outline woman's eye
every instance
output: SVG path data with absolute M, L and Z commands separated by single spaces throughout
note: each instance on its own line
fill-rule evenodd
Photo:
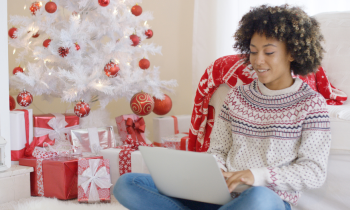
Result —
M 257 52 L 250 52 L 250 54 L 254 54 L 253 55 L 257 54 Z
M 267 55 L 271 55 L 275 52 L 270 52 L 272 53 L 264 53 Z

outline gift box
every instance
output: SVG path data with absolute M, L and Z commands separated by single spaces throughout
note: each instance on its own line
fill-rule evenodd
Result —
M 102 149 L 104 149 L 111 148 L 116 146 L 116 142 L 114 134 L 114 131 L 112 126 L 107 126 L 109 127 L 91 128 L 83 129 L 71 130 L 71 140 L 74 147 L 74 152 L 77 153 L 97 153 Z
M 11 147 L 11 161 L 18 161 L 20 157 L 21 158 L 25 156 L 25 153 L 26 147 L 29 147 L 33 140 L 33 113 L 32 109 L 17 109 L 13 111 L 10 111 L 10 125 Z
M 118 117 L 116 117 L 116 122 L 120 138 L 123 143 L 125 142 L 127 138 L 131 138 L 136 141 L 142 142 L 146 143 L 146 139 L 144 134 L 145 128 L 145 123 L 142 117 L 141 118 L 138 116 L 134 114 L 129 114 L 127 115 L 122 115 Z
M 162 143 L 162 138 L 171 136 L 176 134 L 183 133 L 188 133 L 190 128 L 191 119 L 191 115 L 178 115 L 176 116 L 170 116 L 153 118 L 154 134 L 154 139 L 153 144 L 156 146 L 163 146 Z
M 70 140 L 70 131 L 74 129 L 80 129 L 79 122 L 79 117 L 74 114 L 59 114 L 55 113 L 53 114 L 47 114 L 33 115 L 34 131 L 34 136 L 33 141 L 38 142 L 36 143 L 41 144 L 44 142 L 50 142 L 54 140 L 63 140 L 67 139 Z
M 31 172 L 30 174 L 31 196 L 43 196 L 51 198 L 55 198 L 63 200 L 73 199 L 78 197 L 78 179 L 77 175 L 78 171 L 78 160 L 82 158 L 93 159 L 102 159 L 102 156 L 88 157 L 62 157 L 59 156 L 51 158 L 43 159 L 38 159 L 34 157 L 27 157 L 19 159 L 19 165 L 30 166 L 34 168 L 34 172 Z
M 166 148 L 178 150 L 183 150 L 187 151 L 188 149 L 188 145 L 189 135 L 185 133 L 179 133 L 181 134 L 176 134 L 171 136 L 163 137 L 161 139 L 161 146 Z
M 122 149 L 112 148 L 108 148 L 110 149 L 101 150 L 99 154 L 103 156 L 103 159 L 108 159 L 110 164 L 110 171 L 111 181 L 113 185 L 111 187 L 111 194 L 113 193 L 113 189 L 114 185 L 117 181 L 120 176 L 120 173 L 119 156 Z M 131 153 L 131 166 L 130 168 L 132 173 L 145 173 L 149 174 L 149 172 L 140 152 L 141 151 L 135 151 Z
M 110 176 L 109 159 L 100 159 L 102 160 L 96 159 L 85 159 L 78 161 L 78 202 L 85 203 L 92 203 L 99 202 L 110 203 L 111 200 L 110 193 L 111 180 Z

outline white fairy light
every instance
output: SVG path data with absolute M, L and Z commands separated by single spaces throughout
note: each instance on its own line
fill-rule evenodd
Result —
M 24 7 L 24 11 L 26 8 L 26 4 Z
M 138 46 L 141 48 L 141 45 Z
M 15 48 L 13 51 L 13 54 L 15 54 L 16 50 Z
M 39 2 L 41 8 L 42 5 L 42 2 Z
M 116 8 L 113 13 L 115 15 L 118 13 Z
M 25 67 L 24 66 L 23 71 L 25 71 Z
M 38 60 L 40 58 L 35 57 L 37 58 L 34 58 L 34 60 Z
M 33 42 L 31 41 L 27 44 L 29 45 Z
M 115 60 L 117 64 L 119 64 L 119 60 L 115 59 L 117 60 Z
M 75 90 L 75 94 L 77 97 L 77 92 Z
M 51 75 L 51 72 L 49 72 L 49 75 Z
M 102 86 L 102 84 L 100 80 L 96 86 Z
M 78 14 L 78 18 L 80 19 L 80 14 Z
M 127 64 L 128 65 L 130 65 L 129 61 Z
M 147 25 L 147 21 L 145 21 L 144 24 L 145 27 Z
M 124 37 L 127 38 L 127 36 Z

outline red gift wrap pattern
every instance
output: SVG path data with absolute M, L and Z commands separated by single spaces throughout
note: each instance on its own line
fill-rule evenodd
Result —
M 110 175 L 110 168 L 108 159 L 92 159 L 86 160 L 78 160 L 78 201 L 84 203 L 105 202 L 109 203 L 111 198 L 110 197 L 110 186 L 112 186 Z
M 116 117 L 116 122 L 118 129 L 119 136 L 120 136 L 123 143 L 125 142 L 127 138 L 131 138 L 135 141 L 146 143 L 144 132 L 145 132 L 145 123 L 143 118 L 141 116 L 141 118 L 134 114 L 130 114 L 128 115 L 122 115 L 118 117 Z
M 74 114 L 59 114 L 53 113 L 55 114 L 47 114 L 33 115 L 34 131 L 34 137 L 33 141 L 37 142 L 39 144 L 43 144 L 43 142 L 51 142 L 55 140 L 62 140 L 66 139 L 70 134 L 71 129 L 79 129 L 79 117 Z M 70 141 L 70 136 L 68 138 Z
M 72 157 L 66 156 L 70 151 L 59 152 L 53 151 L 47 151 L 43 148 L 36 147 L 33 153 L 33 157 L 27 157 L 19 159 L 19 165 L 34 167 L 34 172 L 31 172 L 30 176 L 31 190 L 31 196 L 43 196 L 51 198 L 56 198 L 62 200 L 74 199 L 78 197 L 78 186 L 77 188 L 78 180 L 77 174 L 78 168 L 78 163 L 79 157 Z M 97 157 L 86 157 L 96 159 L 102 159 L 102 155 Z
M 137 151 L 139 146 L 146 146 L 153 147 L 153 145 L 151 144 L 147 144 L 143 142 L 139 142 L 134 140 L 130 138 L 126 138 L 128 139 L 125 141 L 123 146 L 119 146 L 115 148 L 117 148 L 122 149 L 119 154 L 119 170 L 120 176 L 126 173 L 130 173 L 131 171 L 131 153 L 135 151 Z
M 178 134 L 166 137 L 161 138 L 162 144 L 161 142 L 161 146 L 166 148 L 178 150 L 189 150 L 187 149 L 188 145 L 187 146 L 188 138 L 188 133 L 181 133 L 179 134 Z
M 214 124 L 214 118 L 210 119 L 210 115 L 214 116 L 210 110 L 209 102 L 211 97 L 220 85 L 225 83 L 232 88 L 241 85 L 249 84 L 258 77 L 254 71 L 252 71 L 252 65 L 244 63 L 243 55 L 230 55 L 219 58 L 208 67 L 200 80 L 196 93 L 192 114 L 188 148 L 190 151 L 205 152 L 208 150 L 210 143 L 210 134 Z M 317 92 L 321 93 L 326 100 L 328 104 L 338 105 L 343 103 L 347 98 L 345 93 L 335 88 L 330 84 L 323 68 L 319 67 L 316 73 L 312 74 L 307 77 L 303 77 L 297 76 L 301 79 Z M 212 128 L 209 130 L 206 128 Z

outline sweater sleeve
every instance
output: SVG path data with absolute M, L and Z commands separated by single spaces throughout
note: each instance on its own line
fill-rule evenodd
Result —
M 304 120 L 302 126 L 302 130 L 299 149 L 298 148 L 297 158 L 293 161 L 291 165 L 288 165 L 276 167 L 267 167 L 250 169 L 254 176 L 255 181 L 253 186 L 266 186 L 271 189 L 276 191 L 280 190 L 287 191 L 298 191 L 306 189 L 318 188 L 322 186 L 326 178 L 327 166 L 328 159 L 331 141 L 330 124 L 328 112 L 325 101 L 322 97 L 322 100 L 317 100 L 322 102 L 320 108 L 309 111 Z
M 219 167 L 220 168 L 227 172 L 226 162 L 227 158 L 227 155 L 232 145 L 232 135 L 231 124 L 229 114 L 228 96 L 226 98 L 220 112 L 218 116 L 215 120 L 214 126 L 210 140 L 210 146 L 207 152 L 213 155 L 217 162 Z

